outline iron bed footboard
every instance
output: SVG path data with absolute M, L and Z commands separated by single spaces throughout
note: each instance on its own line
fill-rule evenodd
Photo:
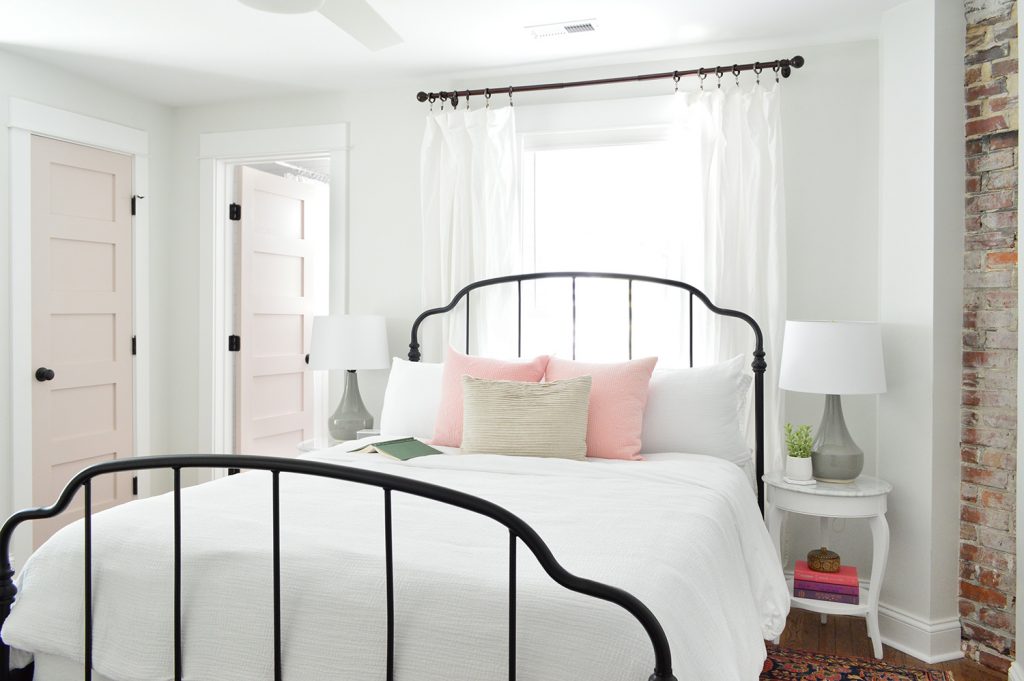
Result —
M 508 678 L 512 681 L 516 678 L 516 549 L 519 540 L 530 550 L 546 573 L 560 586 L 578 593 L 610 602 L 626 610 L 643 626 L 652 644 L 656 667 L 648 681 L 674 681 L 669 643 L 661 625 L 649 608 L 633 595 L 619 588 L 576 576 L 563 568 L 538 533 L 519 517 L 493 502 L 442 486 L 374 471 L 314 461 L 243 455 L 179 455 L 142 457 L 98 463 L 83 470 L 68 483 L 55 503 L 48 507 L 20 511 L 11 516 L 0 529 L 0 627 L 8 617 L 17 592 L 10 556 L 11 539 L 16 528 L 24 522 L 55 517 L 67 508 L 80 487 L 84 495 L 84 679 L 92 679 L 93 627 L 92 600 L 92 528 L 91 481 L 98 476 L 128 471 L 167 469 L 173 470 L 174 558 L 174 680 L 181 681 L 183 666 L 181 627 L 181 470 L 195 468 L 239 468 L 271 472 L 272 531 L 274 681 L 282 681 L 279 486 L 281 473 L 308 475 L 379 487 L 383 493 L 387 620 L 386 680 L 394 680 L 394 569 L 392 555 L 391 497 L 393 491 L 421 497 L 483 515 L 505 526 L 509 532 L 509 625 Z M 10 647 L 0 640 L 0 681 L 18 681 L 31 678 L 31 671 L 10 671 Z

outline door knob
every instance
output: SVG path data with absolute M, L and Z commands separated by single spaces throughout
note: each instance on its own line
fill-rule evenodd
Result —
M 54 370 L 43 367 L 41 367 L 36 370 L 35 375 L 36 380 L 40 382 L 51 381 L 55 376 Z

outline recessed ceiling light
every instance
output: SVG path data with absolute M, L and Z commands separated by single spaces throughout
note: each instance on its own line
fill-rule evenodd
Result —
M 320 10 L 323 6 L 326 0 L 238 0 L 243 4 L 252 8 L 263 11 L 280 14 L 297 14 L 313 12 Z
M 532 38 L 548 38 L 558 36 L 571 35 L 594 32 L 599 27 L 595 18 L 530 26 L 523 27 L 530 33 Z

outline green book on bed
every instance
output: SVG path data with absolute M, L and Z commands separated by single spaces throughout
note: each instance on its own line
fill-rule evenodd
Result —
M 405 461 L 422 456 L 438 454 L 442 452 L 412 437 L 376 442 L 352 451 L 362 453 L 381 453 L 399 460 Z

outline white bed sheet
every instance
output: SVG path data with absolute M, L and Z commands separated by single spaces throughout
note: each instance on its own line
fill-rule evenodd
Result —
M 781 633 L 789 605 L 786 584 L 744 474 L 733 463 L 697 455 L 674 455 L 606 465 L 566 460 L 474 455 L 424 457 L 404 464 L 373 455 L 348 455 L 349 445 L 306 455 L 324 461 L 367 467 L 453 487 L 490 499 L 518 514 L 539 532 L 565 567 L 576 574 L 621 587 L 642 599 L 660 620 L 671 642 L 676 676 L 682 681 L 754 681 L 765 657 L 763 641 Z M 286 474 L 281 478 L 285 676 L 292 679 L 359 678 L 382 674 L 385 636 L 381 490 Z M 491 520 L 429 501 L 394 495 L 396 587 L 396 677 L 421 681 L 506 679 L 507 611 L 507 533 Z M 269 474 L 252 472 L 183 490 L 186 679 L 267 679 L 272 664 L 269 541 Z M 163 681 L 172 677 L 171 498 L 167 495 L 115 508 L 94 517 L 94 664 L 111 681 Z M 650 644 L 640 625 L 616 606 L 567 592 L 544 575 L 527 549 L 519 551 L 518 679 L 537 681 L 564 678 L 622 681 L 646 679 L 654 667 Z M 79 678 L 81 653 L 81 526 L 65 528 L 33 556 L 21 574 L 21 592 L 2 634 L 13 646 L 39 655 L 41 681 Z

